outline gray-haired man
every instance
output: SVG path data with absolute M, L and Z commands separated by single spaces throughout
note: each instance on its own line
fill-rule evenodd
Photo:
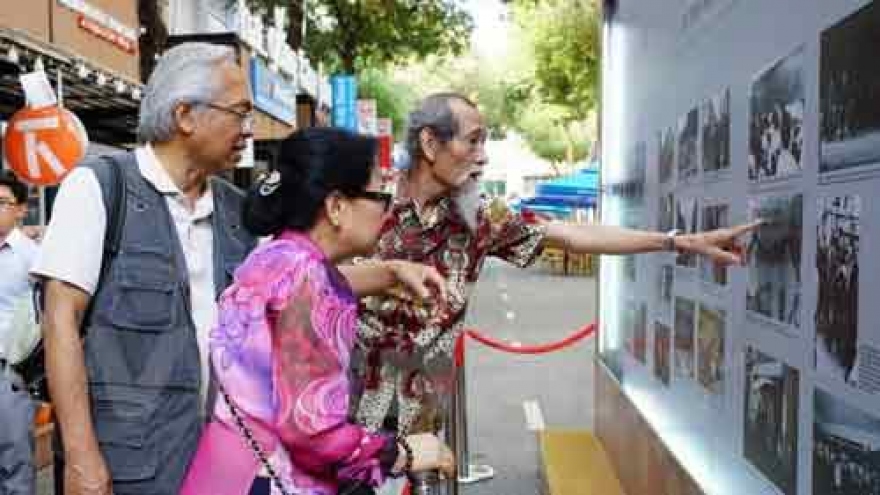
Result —
M 211 175 L 232 168 L 240 159 L 252 126 L 252 103 L 245 75 L 230 48 L 191 42 L 166 51 L 150 77 L 141 106 L 138 135 L 141 145 L 134 151 L 83 163 L 67 177 L 59 191 L 34 274 L 46 280 L 45 345 L 50 390 L 57 413 L 63 448 L 63 470 L 55 470 L 65 494 L 176 494 L 199 438 L 210 376 L 207 354 L 208 333 L 215 317 L 215 298 L 229 282 L 229 275 L 255 243 L 240 225 L 241 196 L 233 186 Z M 124 184 L 124 208 L 112 210 L 115 197 L 112 163 L 116 162 Z M 108 225 L 121 225 L 118 251 L 105 253 Z

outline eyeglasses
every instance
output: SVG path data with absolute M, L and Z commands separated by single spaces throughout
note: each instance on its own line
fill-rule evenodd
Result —
M 252 111 L 243 111 L 233 108 L 209 102 L 198 102 L 196 103 L 209 108 L 227 113 L 233 115 L 239 119 L 242 131 L 246 133 L 250 133 L 253 131 L 254 121 L 254 115 Z
M 4 210 L 18 205 L 18 202 L 13 200 L 4 199 L 0 199 L 0 210 Z
M 394 197 L 391 193 L 379 191 L 363 191 L 352 196 L 358 198 L 366 199 L 377 202 L 382 203 L 384 212 L 389 211 Z

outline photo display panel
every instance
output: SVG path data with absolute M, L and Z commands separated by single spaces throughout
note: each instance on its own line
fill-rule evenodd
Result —
M 670 252 L 631 256 L 603 256 L 600 263 L 600 357 L 670 451 L 706 493 L 725 495 L 880 495 L 880 256 L 867 256 L 880 246 L 880 1 L 820 0 L 641 0 L 617 2 L 603 29 L 601 218 L 604 224 L 693 234 L 761 219 L 762 225 L 739 240 L 744 266 L 721 267 L 701 256 Z

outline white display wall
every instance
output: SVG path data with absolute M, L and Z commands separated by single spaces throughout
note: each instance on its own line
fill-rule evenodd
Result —
M 601 347 L 603 359 L 621 381 L 622 387 L 682 465 L 708 494 L 880 495 L 880 257 L 874 256 L 880 241 L 880 3 L 844 0 L 621 0 L 608 17 L 603 35 L 602 218 L 605 223 L 645 229 L 696 232 L 762 218 L 766 224 L 743 240 L 747 266 L 723 269 L 699 258 L 666 253 L 629 257 L 604 257 L 601 266 Z

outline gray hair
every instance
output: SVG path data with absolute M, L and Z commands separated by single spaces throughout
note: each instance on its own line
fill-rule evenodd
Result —
M 218 85 L 217 69 L 224 62 L 237 63 L 235 51 L 231 47 L 199 42 L 187 42 L 176 46 L 166 51 L 158 61 L 147 83 L 141 103 L 137 133 L 140 143 L 169 141 L 177 130 L 174 113 L 178 104 L 211 101 L 219 90 Z
M 452 92 L 431 94 L 420 102 L 414 111 L 410 113 L 408 120 L 405 145 L 410 161 L 410 165 L 415 164 L 420 155 L 423 155 L 420 136 L 421 131 L 426 128 L 431 129 L 438 140 L 445 144 L 456 136 L 460 131 L 458 119 L 453 109 L 452 102 L 459 101 L 472 107 L 477 108 L 473 102 L 461 94 Z

